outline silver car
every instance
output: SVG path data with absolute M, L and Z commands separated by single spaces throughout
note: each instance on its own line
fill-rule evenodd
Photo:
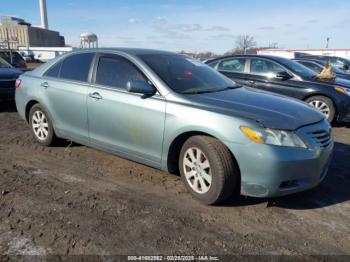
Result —
M 169 172 L 179 172 L 185 185 L 194 197 L 207 204 L 213 204 L 225 200 L 235 192 L 254 197 L 269 197 L 290 194 L 317 186 L 325 177 L 332 153 L 333 143 L 330 126 L 323 115 L 302 102 L 289 98 L 237 85 L 208 66 L 185 56 L 169 52 L 139 49 L 96 49 L 71 52 L 21 76 L 16 85 L 16 103 L 19 114 L 27 121 L 35 138 L 41 145 L 52 146 L 60 137 L 106 151 Z

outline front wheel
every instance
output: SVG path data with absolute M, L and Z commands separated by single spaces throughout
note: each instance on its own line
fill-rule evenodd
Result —
M 206 136 L 192 136 L 184 144 L 180 153 L 179 167 L 182 179 L 186 187 L 194 197 L 206 204 L 215 204 L 224 201 L 234 193 L 237 188 L 237 184 L 239 180 L 239 171 L 231 154 L 224 144 L 216 139 Z
M 51 121 L 49 117 L 43 108 L 38 104 L 35 104 L 31 109 L 29 115 L 29 125 L 30 125 L 36 141 L 43 145 L 47 146 L 51 146 L 53 144 L 57 141 L 57 138 L 54 132 L 53 126 Z
M 307 99 L 306 102 L 319 111 L 324 114 L 327 119 L 330 123 L 333 122 L 333 121 L 335 117 L 335 108 L 333 103 L 332 100 L 326 97 L 322 96 L 314 96 Z

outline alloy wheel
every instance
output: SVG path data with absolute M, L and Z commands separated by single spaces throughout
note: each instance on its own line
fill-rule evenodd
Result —
M 42 111 L 38 110 L 36 111 L 35 111 L 32 117 L 32 127 L 35 135 L 38 139 L 42 141 L 46 140 L 49 134 L 49 124 L 45 114 Z
M 309 104 L 322 113 L 328 118 L 330 113 L 330 109 L 328 105 L 324 102 L 319 100 L 313 100 L 309 102 Z
M 208 192 L 212 183 L 212 178 L 210 162 L 206 156 L 203 151 L 196 147 L 191 147 L 185 152 L 183 162 L 183 168 L 186 179 L 189 185 L 195 192 L 200 194 L 204 194 Z

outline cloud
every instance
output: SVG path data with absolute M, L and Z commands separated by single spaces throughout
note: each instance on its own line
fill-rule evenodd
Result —
M 131 18 L 128 20 L 130 24 L 139 24 L 143 23 L 143 20 L 141 19 L 135 18 Z
M 208 28 L 204 29 L 207 31 L 230 31 L 230 29 L 226 27 L 220 26 L 213 26 Z
M 215 35 L 210 36 L 207 38 L 212 39 L 230 39 L 238 37 L 236 36 L 238 35 L 230 34 L 217 34 Z
M 310 19 L 305 22 L 311 24 L 319 23 L 319 20 L 315 19 Z
M 276 28 L 272 26 L 261 26 L 263 27 L 258 27 L 257 30 L 275 30 Z

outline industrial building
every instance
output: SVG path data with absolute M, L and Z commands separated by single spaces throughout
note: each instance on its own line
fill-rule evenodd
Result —
M 26 22 L 22 19 L 18 18 L 5 16 L 0 16 L 0 43 L 1 47 L 6 48 L 16 49 L 20 46 L 25 47 L 65 47 L 65 42 L 64 37 L 59 34 L 59 32 L 50 30 L 45 28 L 31 26 L 31 24 Z

